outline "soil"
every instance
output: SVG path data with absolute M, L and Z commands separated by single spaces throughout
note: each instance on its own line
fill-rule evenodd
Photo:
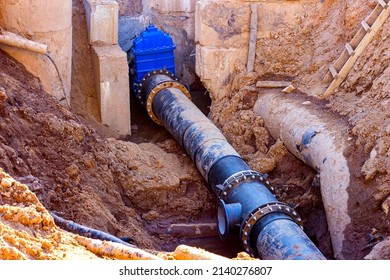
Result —
M 47 211 L 52 211 L 66 219 L 122 237 L 128 237 L 140 248 L 172 252 L 179 243 L 193 244 L 230 257 L 237 255 L 239 248 L 228 248 L 225 242 L 219 241 L 215 228 L 215 199 L 184 150 L 169 136 L 143 130 L 142 125 L 133 127 L 134 131 L 145 133 L 145 137 L 133 138 L 133 142 L 114 139 L 107 128 L 94 123 L 93 129 L 83 118 L 81 104 L 88 104 L 94 109 L 97 101 L 92 98 L 93 81 L 89 74 L 85 88 L 91 88 L 91 98 L 75 107 L 79 116 L 64 107 L 42 90 L 40 82 L 15 61 L 0 52 L 0 168 L 15 178 L 17 182 L 1 171 L 0 208 L 0 258 L 31 259 L 96 258 L 97 256 L 78 244 L 75 239 L 55 226 Z M 322 12 L 301 20 L 299 28 L 292 30 L 287 27 L 258 43 L 255 73 L 247 74 L 244 65 L 237 64 L 235 71 L 226 82 L 231 86 L 230 95 L 212 104 L 210 116 L 234 147 L 253 169 L 267 174 L 279 199 L 295 207 L 303 218 L 305 231 L 328 258 L 332 258 L 332 251 L 319 189 L 320 183 L 316 172 L 291 155 L 280 140 L 271 138 L 261 118 L 255 116 L 252 109 L 259 93 L 255 86 L 257 80 L 289 80 L 308 98 L 314 98 L 326 88 L 322 81 L 328 64 L 334 61 L 377 1 L 302 1 L 308 11 L 317 11 L 320 4 Z M 351 259 L 389 259 L 390 161 L 390 117 L 390 66 L 390 25 L 388 20 L 364 53 L 355 64 L 347 79 L 329 100 L 324 101 L 323 110 L 333 114 L 349 124 L 352 144 L 349 155 L 355 183 L 350 189 L 349 213 L 353 221 L 348 230 L 346 245 L 348 249 L 347 257 Z M 81 96 L 84 86 L 78 78 L 89 73 L 90 65 L 74 65 L 74 91 Z M 74 48 L 74 62 L 90 53 L 86 48 Z M 86 46 L 86 32 L 75 36 L 75 46 Z M 75 12 L 82 9 L 81 1 L 73 1 Z M 85 24 L 79 17 L 74 17 L 75 26 Z M 138 13 L 138 6 L 130 12 Z
M 29 190 L 27 186 L 16 181 L 11 177 L 3 172 L 0 167 L 0 179 L 1 183 L 0 190 L 0 259 L 4 260 L 13 259 L 20 259 L 24 260 L 31 259 L 44 259 L 48 260 L 63 259 L 95 259 L 98 257 L 81 246 L 80 246 L 72 235 L 61 230 L 55 226 L 53 219 L 45 208 L 39 201 L 36 195 Z

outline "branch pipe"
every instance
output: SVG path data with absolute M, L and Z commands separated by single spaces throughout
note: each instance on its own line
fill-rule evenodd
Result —
M 219 199 L 218 212 L 218 228 L 221 238 L 226 238 L 232 228 L 240 228 L 240 239 L 245 250 L 252 255 L 265 259 L 326 259 L 306 235 L 300 225 L 302 220 L 294 209 L 288 205 L 277 200 L 274 195 L 265 175 L 252 170 L 227 141 L 219 130 L 190 100 L 188 90 L 176 80 L 173 74 L 165 70 L 157 70 L 149 73 L 143 77 L 136 93 L 141 102 L 145 105 L 150 117 L 158 123 L 163 125 L 186 150 L 209 185 L 211 191 L 215 193 Z
M 52 212 L 50 212 L 50 213 L 54 220 L 57 225 L 61 228 L 67 231 L 86 237 L 94 239 L 97 239 L 105 241 L 109 241 L 122 244 L 123 245 L 130 247 L 134 247 L 135 248 L 136 246 L 129 243 L 117 237 L 105 232 L 87 227 L 76 223 L 70 220 L 67 220 L 61 217 L 60 217 Z

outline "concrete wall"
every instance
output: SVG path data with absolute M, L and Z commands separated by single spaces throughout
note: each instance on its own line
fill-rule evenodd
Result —
M 57 97 L 57 99 L 69 104 L 70 100 L 71 79 L 72 39 L 72 0 L 22 0 L 14 1 L 0 0 L 0 26 L 8 31 L 13 32 L 38 42 L 48 45 L 48 53 L 54 61 L 59 73 L 47 57 L 11 47 L 4 46 L 0 46 L 4 50 L 24 65 L 31 73 L 40 78 L 45 90 L 51 94 Z
M 130 94 L 127 57 L 125 52 L 121 50 L 118 44 L 118 19 L 119 7 L 116 1 L 112 0 L 83 0 L 88 33 L 89 43 L 92 49 L 91 57 L 92 61 L 92 69 L 93 73 L 97 99 L 100 115 L 100 120 L 102 124 L 108 126 L 120 135 L 127 135 L 131 133 L 130 116 Z

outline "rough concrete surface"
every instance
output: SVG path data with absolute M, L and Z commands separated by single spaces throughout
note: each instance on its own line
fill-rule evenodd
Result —
M 92 46 L 92 61 L 95 77 L 95 84 L 97 87 L 97 91 L 102 125 L 106 125 L 114 130 L 119 134 L 123 135 L 127 135 L 131 133 L 130 124 L 130 95 L 128 68 L 126 53 L 123 52 L 118 45 L 104 45 L 102 46 Z
M 90 44 L 100 43 L 107 44 L 118 44 L 118 16 L 119 10 L 118 3 L 114 0 L 83 0 L 88 30 L 89 40 Z
M 65 104 L 70 105 L 72 50 L 72 6 L 71 1 L 56 0 L 54 1 L 46 0 L 32 1 L 28 0 L 14 1 L 2 1 L 0 3 L 0 26 L 11 32 L 14 32 L 27 38 L 48 45 L 48 53 L 53 60 L 54 64 L 45 56 L 10 47 L 1 46 L 2 49 L 6 51 L 26 66 L 26 68 L 40 79 L 46 91 L 47 91 Z

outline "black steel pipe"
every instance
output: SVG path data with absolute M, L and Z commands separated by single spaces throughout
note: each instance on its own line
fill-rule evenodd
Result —
M 58 216 L 52 212 L 50 212 L 50 213 L 54 220 L 57 225 L 61 228 L 67 231 L 72 232 L 76 234 L 90 238 L 113 242 L 122 244 L 130 247 L 134 247 L 135 248 L 136 246 L 125 241 L 124 240 L 105 232 L 87 227 L 76 223 L 70 220 L 68 220 Z
M 222 238 L 226 237 L 232 227 L 240 227 L 241 240 L 245 250 L 254 256 L 259 256 L 263 259 L 326 259 L 306 235 L 298 224 L 301 220 L 296 211 L 286 204 L 279 202 L 270 190 L 270 187 L 265 175 L 253 171 L 231 146 L 219 130 L 188 98 L 176 81 L 163 73 L 152 73 L 144 78 L 141 95 L 146 102 L 150 104 L 147 108 L 149 113 L 162 124 L 185 149 L 194 161 L 199 171 L 209 184 L 210 188 L 220 199 L 218 211 L 218 227 Z

